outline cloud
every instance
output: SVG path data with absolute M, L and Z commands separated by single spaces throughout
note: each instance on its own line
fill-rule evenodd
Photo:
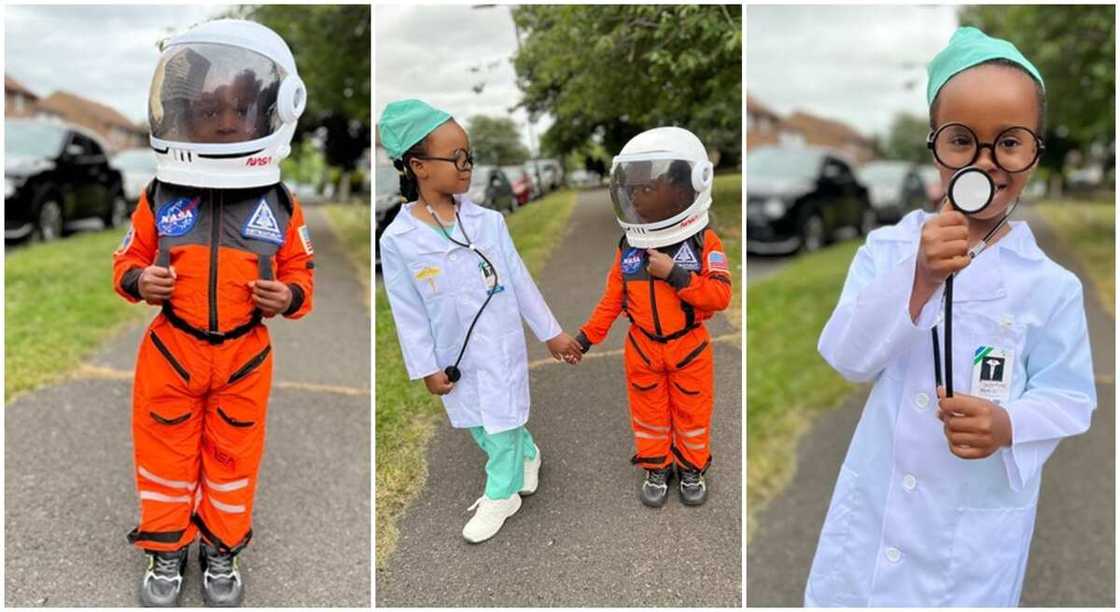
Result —
M 134 121 L 145 121 L 148 89 L 159 54 L 155 43 L 170 34 L 181 32 L 191 25 L 228 11 L 230 6 L 127 5 L 115 6 L 80 5 L 62 6 L 7 6 L 5 20 L 5 72 L 42 97 L 58 90 L 65 90 L 112 107 Z
M 958 24 L 954 6 L 819 6 L 748 6 L 746 22 L 746 92 L 782 115 L 798 110 L 844 121 L 866 135 L 885 135 L 895 114 L 903 112 L 925 117 L 926 64 L 946 43 Z
M 521 98 L 511 60 L 517 49 L 514 25 L 507 5 L 484 8 L 451 5 L 429 6 L 376 5 L 374 9 L 375 77 L 375 116 L 379 117 L 385 106 L 391 101 L 404 98 L 420 98 L 465 122 L 472 115 L 509 116 Z M 527 112 L 518 108 L 512 115 L 522 134 L 522 142 L 529 143 Z M 551 123 L 551 117 L 544 116 L 536 123 L 534 132 L 537 139 Z M 481 93 L 474 92 L 473 87 L 481 87 Z

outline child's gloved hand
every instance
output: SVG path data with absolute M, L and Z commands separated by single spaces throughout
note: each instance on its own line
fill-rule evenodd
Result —
M 171 297 L 175 281 L 177 277 L 173 267 L 164 267 L 152 265 L 143 269 L 138 280 L 138 290 L 141 296 L 148 304 L 159 305 Z
M 257 308 L 262 312 L 265 317 L 272 317 L 286 310 L 291 305 L 292 297 L 291 289 L 285 284 L 279 281 L 271 280 L 256 280 L 248 282 L 252 295 L 252 299 Z
M 944 389 L 939 387 L 937 391 L 939 402 L 938 418 L 944 423 L 944 432 L 948 442 L 950 451 L 955 455 L 964 459 L 980 459 L 988 457 L 1004 446 L 1009 446 L 1012 441 L 1010 417 L 1003 408 L 989 401 L 974 396 L 957 394 L 946 399 Z
M 562 333 L 547 341 L 546 344 L 553 358 L 559 361 L 563 360 L 567 363 L 573 365 L 579 363 L 582 358 L 582 352 L 579 344 L 569 333 L 563 332 Z
M 672 258 L 658 250 L 654 249 L 647 249 L 647 253 L 649 261 L 647 269 L 650 275 L 660 279 L 666 279 L 672 271 L 674 263 Z
M 963 269 L 970 263 L 971 259 L 968 255 L 968 222 L 964 214 L 955 210 L 947 200 L 938 215 L 931 218 L 923 225 L 917 260 L 917 272 L 920 279 L 915 279 L 931 287 L 936 287 L 945 281 L 948 276 Z
M 450 393 L 454 386 L 444 371 L 440 371 L 424 377 L 424 381 L 427 387 L 428 391 L 434 395 L 444 395 Z

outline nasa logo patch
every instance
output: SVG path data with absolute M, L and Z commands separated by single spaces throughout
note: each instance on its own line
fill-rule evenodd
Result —
M 156 216 L 158 236 L 178 237 L 186 234 L 196 225 L 200 216 L 199 211 L 199 206 L 201 198 L 196 196 L 192 198 L 186 197 L 180 197 L 165 203 L 159 209 Z
M 621 269 L 624 274 L 635 274 L 640 268 L 643 261 L 643 254 L 640 249 L 630 248 L 623 255 L 621 259 Z

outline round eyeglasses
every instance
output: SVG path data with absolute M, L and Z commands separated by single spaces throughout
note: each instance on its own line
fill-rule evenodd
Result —
M 458 171 L 466 171 L 472 169 L 474 165 L 474 161 L 473 154 L 462 149 L 457 149 L 452 157 L 422 156 L 416 156 L 416 159 L 425 160 L 432 160 L 445 161 L 453 163 Z
M 980 149 L 989 148 L 996 166 L 1009 173 L 1018 173 L 1028 170 L 1039 158 L 1045 147 L 1041 138 L 1025 127 L 1011 127 L 1001 131 L 992 143 L 982 143 L 970 128 L 960 123 L 949 123 L 932 132 L 927 140 L 927 146 L 941 165 L 956 170 L 972 165 L 979 157 Z

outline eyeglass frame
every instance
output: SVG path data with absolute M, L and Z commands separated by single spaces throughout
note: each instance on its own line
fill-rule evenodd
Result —
M 455 157 L 421 156 L 414 156 L 413 159 L 426 160 L 433 160 L 450 162 L 454 164 L 456 169 L 462 172 L 473 169 L 475 163 L 472 152 L 462 149 L 457 149 L 456 152 L 461 152 L 465 153 L 465 157 L 464 161 L 467 167 L 460 167 L 459 158 Z
M 1018 174 L 1028 170 L 1037 163 L 1045 149 L 1045 141 L 1032 130 L 1024 126 L 1012 126 L 1000 131 L 991 143 L 983 143 L 973 130 L 965 124 L 957 122 L 953 122 L 942 125 L 927 136 L 927 147 L 931 152 L 934 158 L 939 164 L 955 171 L 969 166 L 975 163 L 979 158 L 981 150 L 986 147 L 990 149 L 993 162 L 1002 170 L 1011 174 Z M 1006 168 L 1000 163 L 994 146 L 1004 134 L 1013 130 L 1024 130 L 1034 138 L 1036 143 L 1036 150 L 1034 158 L 1022 169 L 1013 171 Z M 969 132 L 976 143 L 976 148 L 973 156 L 970 161 L 960 166 L 953 166 L 945 163 L 937 154 L 935 144 L 937 136 L 945 129 L 953 126 L 960 126 Z

